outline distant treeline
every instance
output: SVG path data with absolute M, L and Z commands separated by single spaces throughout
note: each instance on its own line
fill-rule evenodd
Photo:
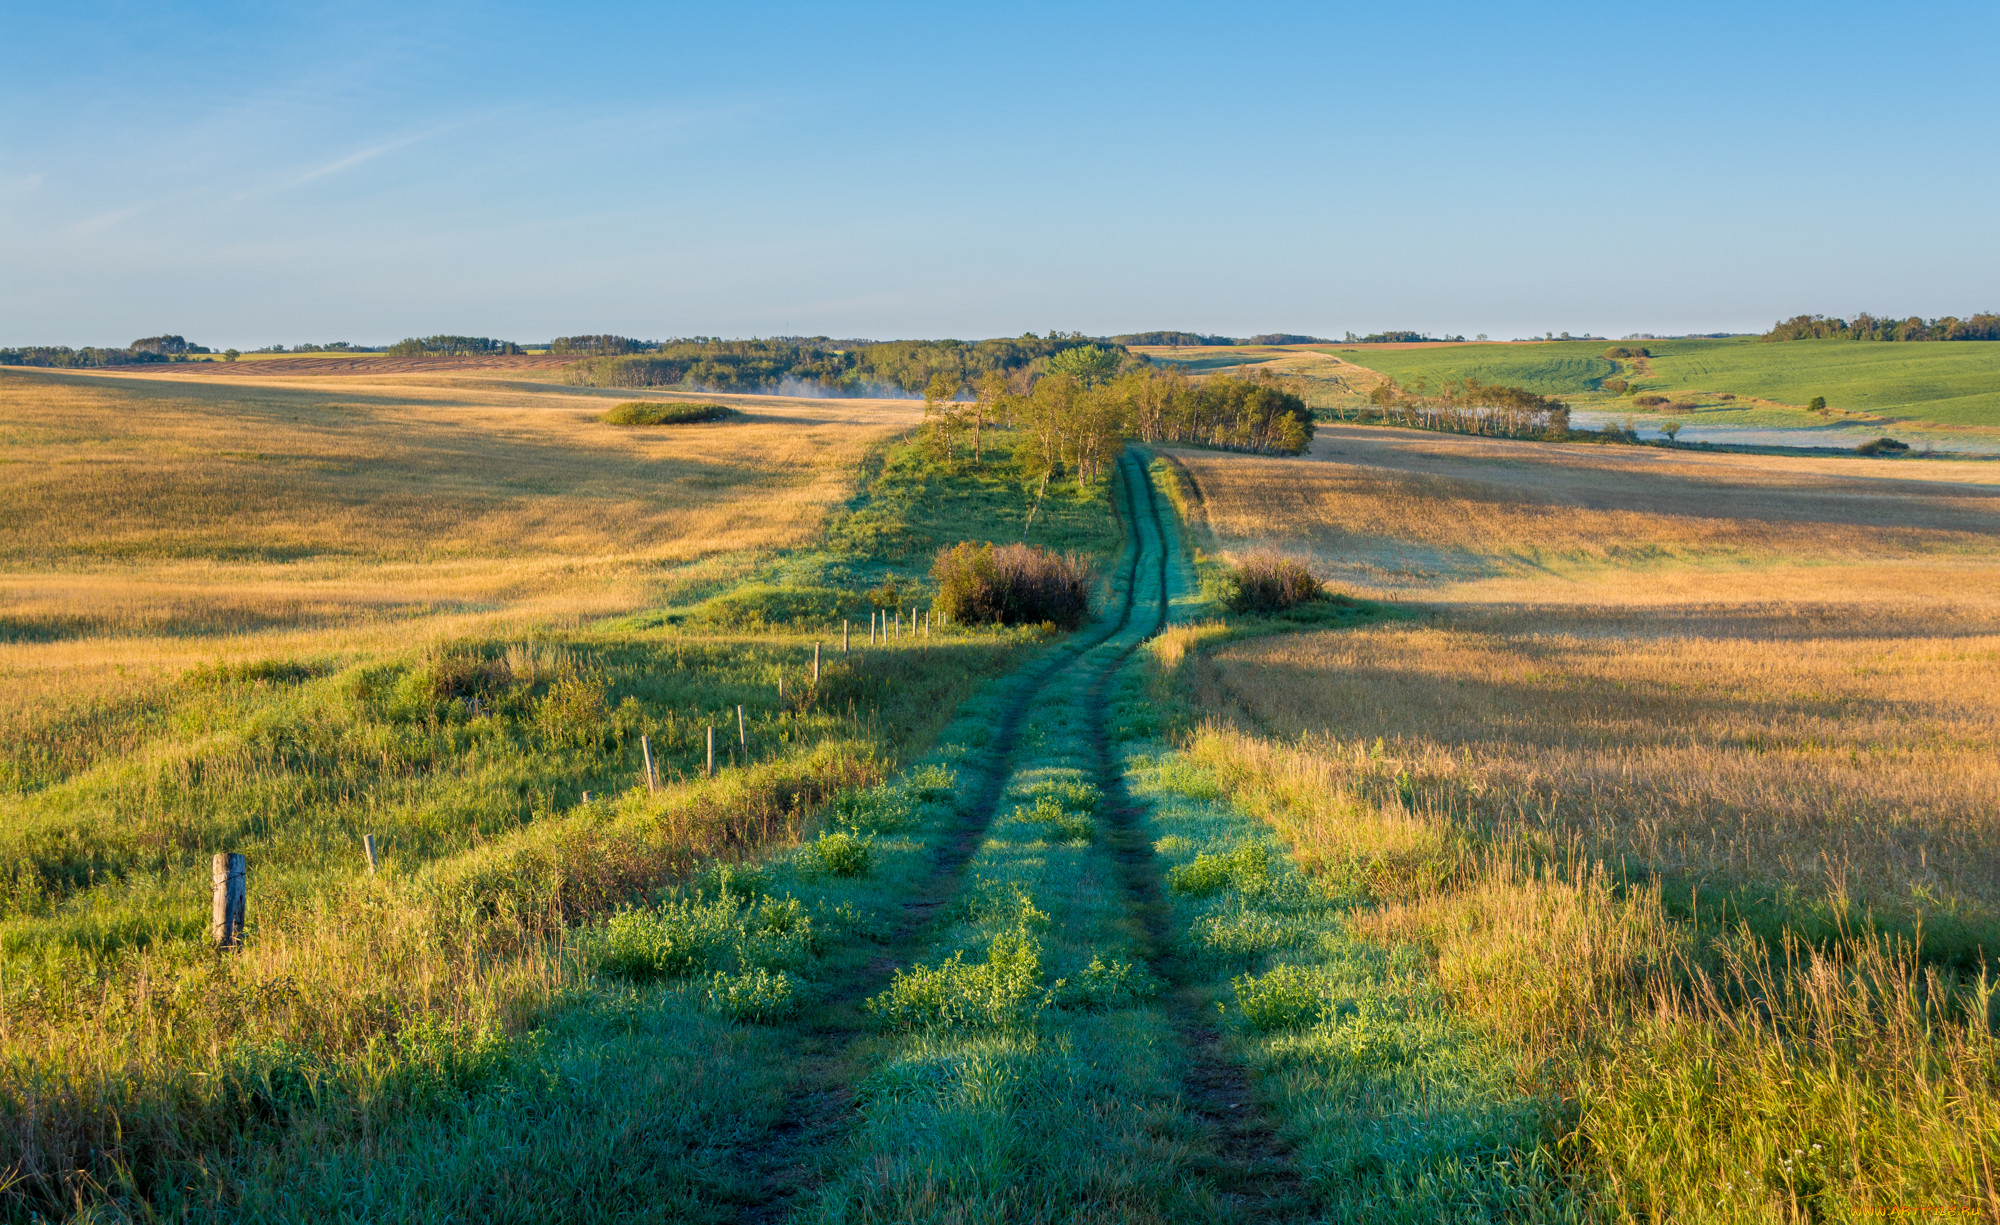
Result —
M 1243 338 L 1176 331 L 1153 331 L 1100 338 L 1105 342 L 1125 346 L 1176 346 L 1181 347 L 1255 345 L 1277 345 L 1333 343 L 1324 339 L 1303 334 L 1269 333 Z
M 1362 336 L 1358 336 L 1350 331 L 1345 334 L 1343 343 L 1375 344 L 1384 343 L 1420 343 L 1465 342 L 1464 335 L 1435 337 L 1414 331 L 1388 331 Z
M 921 393 L 941 374 L 962 387 L 990 372 L 1022 372 L 1067 350 L 1093 346 L 1090 337 L 1052 332 L 1048 336 L 966 341 L 841 342 L 823 338 L 730 341 L 708 338 L 672 341 L 636 348 L 641 342 L 612 336 L 562 338 L 563 352 L 598 353 L 565 368 L 565 380 L 577 384 L 610 387 L 687 386 L 720 391 L 756 391 L 793 383 L 810 384 L 831 393 L 854 394 L 885 387 L 909 394 Z
M 191 355 L 208 355 L 212 350 L 187 342 L 183 336 L 168 334 L 137 339 L 125 348 L 95 347 L 76 349 L 65 346 L 30 346 L 0 350 L 0 365 L 31 366 L 59 368 L 87 368 L 188 360 Z
M 1519 388 L 1467 379 L 1446 382 L 1438 395 L 1428 395 L 1403 388 L 1393 380 L 1384 380 L 1368 396 L 1382 422 L 1440 431 L 1500 437 L 1562 439 L 1570 432 L 1570 408 L 1566 403 Z
M 1838 339 L 1880 341 L 2000 340 L 2000 313 L 1978 313 L 1965 320 L 1950 316 L 1929 320 L 1914 316 L 1900 320 L 1877 317 L 1864 312 L 1851 321 L 1817 315 L 1801 315 L 1779 323 L 1760 337 L 1767 342 L 1813 339 Z
M 436 335 L 422 338 L 407 338 L 387 347 L 384 351 L 392 356 L 424 356 L 428 355 L 463 356 L 503 355 L 523 353 L 522 347 L 513 342 L 482 337 Z

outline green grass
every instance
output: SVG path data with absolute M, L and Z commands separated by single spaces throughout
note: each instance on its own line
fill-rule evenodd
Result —
M 1724 392 L 1803 407 L 1814 396 L 1825 396 L 1832 409 L 1899 420 L 1966 426 L 2000 427 L 2000 342 L 1890 343 L 1815 341 L 1768 343 L 1746 339 L 1452 345 L 1420 349 L 1380 349 L 1370 346 L 1337 346 L 1330 352 L 1413 386 L 1421 378 L 1434 390 L 1448 380 L 1470 378 L 1519 386 L 1545 394 L 1576 395 L 1598 391 L 1601 380 L 1616 373 L 1633 380 L 1636 389 L 1663 393 L 1693 391 Z M 1630 362 L 1613 363 L 1601 355 L 1619 343 L 1651 351 L 1651 376 L 1633 375 Z M 1608 396 L 1592 408 L 1614 408 L 1619 401 Z
M 463 639 L 376 658 L 303 658 L 195 670 L 141 707 L 103 707 L 95 717 L 143 724 L 95 731 L 134 749 L 18 777 L 0 805 L 9 874 L 0 888 L 1 1160 L 25 1175 L 5 1192 L 8 1211 L 94 1201 L 206 1215 L 226 1204 L 255 1216 L 417 1214 L 433 1178 L 479 1178 L 494 1160 L 455 1151 L 462 1144 L 513 1144 L 529 1199 L 503 1212 L 572 1220 L 583 1195 L 551 1180 L 597 1177 L 562 1157 L 577 1136 L 544 1133 L 547 1119 L 585 1108 L 565 1073 L 598 1058 L 639 1069 L 641 1052 L 616 1049 L 639 1017 L 675 1016 L 697 1064 L 664 1084 L 655 1071 L 607 1088 L 599 1140 L 643 1123 L 620 1110 L 675 1113 L 672 1134 L 702 1135 L 704 1113 L 779 1111 L 782 1053 L 730 1027 L 790 1018 L 863 962 L 935 855 L 957 786 L 949 752 L 891 793 L 868 790 L 938 738 L 965 701 L 1046 649 L 1034 631 L 950 631 L 840 653 L 836 612 L 882 573 L 921 574 L 928 538 L 990 539 L 1019 483 L 894 446 L 819 552 L 774 559 L 733 605 L 719 592 L 710 616 L 648 615 L 508 640 Z M 808 907 L 813 939 L 738 948 L 756 921 L 700 912 L 715 938 L 676 962 L 661 924 L 625 918 L 620 942 L 593 943 L 587 924 L 627 903 L 663 906 L 666 926 L 695 922 L 672 908 L 702 864 L 754 855 L 778 847 L 765 887 Z M 601 1170 L 599 1214 L 631 1202 L 675 1220 L 674 1194 L 644 1200 L 643 1185 L 700 1187 L 718 1204 L 734 1195 L 708 1153 Z M 248 947 L 219 962 L 206 945 L 209 854 L 225 847 L 251 858 Z M 1104 491 L 1055 491 L 1050 527 L 1072 546 L 1118 540 Z M 976 702 L 952 753 L 975 753 L 992 715 Z M 785 583 L 789 566 L 847 585 L 804 590 Z M 360 835 L 376 835 L 383 871 L 368 875 Z M 653 953 L 666 987 L 627 972 Z M 709 729 L 715 729 L 718 775 L 704 778 Z M 483 1185 L 453 1191 L 467 1205 L 485 1204 Z

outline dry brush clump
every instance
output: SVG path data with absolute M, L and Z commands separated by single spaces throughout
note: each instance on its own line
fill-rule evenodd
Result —
M 940 552 L 931 571 L 937 590 L 935 606 L 956 623 L 1013 625 L 1051 623 L 1066 629 L 1076 629 L 1088 616 L 1092 566 L 1080 555 L 1063 555 L 1037 546 L 974 544 L 967 541 Z

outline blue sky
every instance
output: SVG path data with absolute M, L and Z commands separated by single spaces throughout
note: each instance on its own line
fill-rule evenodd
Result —
M 2000 126 L 1992 121 L 2000 5 L 1972 4 L 1337 5 L 947 5 L 44 4 L 0 3 L 0 343 L 116 344 L 165 329 L 217 347 L 466 332 L 534 342 L 556 334 L 958 336 L 1175 327 L 1232 334 L 1408 328 L 1473 335 L 1749 330 L 1797 312 L 1963 313 L 2000 307 Z

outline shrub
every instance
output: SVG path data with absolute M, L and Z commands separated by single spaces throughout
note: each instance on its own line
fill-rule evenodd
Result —
M 747 894 L 727 893 L 711 901 L 700 897 L 672 901 L 655 908 L 625 909 L 582 935 L 578 944 L 595 955 L 601 971 L 637 981 L 685 978 L 718 969 L 792 968 L 803 964 L 813 953 L 817 938 L 810 917 L 796 898 L 768 898 L 747 905 Z
M 625 426 L 652 426 L 712 422 L 742 416 L 737 410 L 714 403 L 642 402 L 620 402 L 599 419 L 610 424 Z
M 640 981 L 689 977 L 723 961 L 743 933 L 736 901 L 726 897 L 717 901 L 683 900 L 654 909 L 630 909 L 619 912 L 582 936 L 580 943 L 595 953 L 601 970 L 614 975 Z
M 835 876 L 858 876 L 867 874 L 873 867 L 874 856 L 871 838 L 845 831 L 823 833 L 804 848 L 810 866 Z
M 796 1011 L 801 1001 L 800 981 L 789 973 L 772 971 L 759 967 L 735 974 L 718 971 L 711 976 L 704 1003 L 711 1011 L 739 1022 L 770 1023 L 789 1017 Z
M 571 676 L 555 680 L 535 706 L 535 721 L 545 740 L 551 745 L 582 748 L 600 739 L 604 734 L 606 709 L 606 685 L 599 676 Z
M 1018 819 L 1042 826 L 1045 839 L 1052 842 L 1067 843 L 1089 842 L 1094 833 L 1094 823 L 1087 814 L 1069 812 L 1054 798 L 1045 796 L 1040 798 L 1034 808 L 1017 807 L 1014 814 Z
M 755 629 L 773 625 L 813 624 L 828 625 L 858 610 L 858 603 L 850 592 L 838 588 L 819 586 L 774 586 L 758 584 L 744 586 L 706 601 L 690 618 L 697 623 L 724 628 Z
M 962 952 L 934 967 L 919 966 L 896 972 L 890 988 L 867 1002 L 865 1009 L 890 1028 L 907 1029 L 927 1027 L 1003 1027 L 1032 1021 L 1050 1001 L 1051 992 L 1043 988 L 1039 944 L 1022 926 L 994 937 L 985 964 L 965 965 Z
M 1069 810 L 1084 813 L 1095 813 L 1101 799 L 1101 794 L 1096 786 L 1087 782 L 1059 780 L 1038 781 L 1027 791 L 1030 798 L 1038 800 L 1046 798 Z
M 833 808 L 833 820 L 837 828 L 857 834 L 896 833 L 917 825 L 918 816 L 913 799 L 906 793 L 884 786 L 845 791 L 836 797 Z
M 1660 411 L 1666 413 L 1689 413 L 1694 411 L 1697 406 L 1694 402 L 1686 400 L 1672 400 L 1660 406 Z
M 1324 588 L 1305 566 L 1293 559 L 1271 554 L 1258 554 L 1247 558 L 1237 569 L 1235 594 L 1231 607 L 1238 612 L 1276 612 L 1327 598 Z
M 1810 399 L 1807 405 L 1808 411 L 1821 412 L 1826 410 L 1827 406 L 1827 402 L 1824 396 L 1815 396 Z
M 1266 1032 L 1295 1028 L 1316 1022 L 1327 1013 L 1327 985 L 1322 975 L 1306 967 L 1288 964 L 1275 967 L 1261 977 L 1243 975 L 1231 981 L 1244 1021 L 1252 1028 Z
M 1101 1011 L 1134 1004 L 1157 995 L 1162 987 L 1161 982 L 1142 965 L 1117 959 L 1108 962 L 1095 953 L 1089 965 L 1057 993 L 1057 1001 L 1061 1007 L 1091 1011 Z
M 1655 394 L 1641 394 L 1633 398 L 1633 405 L 1644 408 L 1656 408 L 1670 403 L 1666 396 Z
M 1627 380 L 1620 378 L 1606 378 L 1599 384 L 1602 390 L 1618 394 L 1622 394 L 1630 390 L 1631 385 Z
M 996 623 L 1006 625 L 1052 623 L 1066 629 L 1076 629 L 1088 617 L 1091 574 L 1088 560 L 1076 555 L 1063 555 L 1036 546 L 976 544 L 965 542 L 939 552 L 931 572 L 938 592 L 934 605 L 956 622 L 967 624 Z
M 1859 445 L 1855 449 L 1859 454 L 1871 456 L 1902 454 L 1910 450 L 1909 445 L 1891 437 L 1886 436 Z
M 955 772 L 940 764 L 933 764 L 910 771 L 903 783 L 909 794 L 920 801 L 933 802 L 945 802 L 953 799 L 957 782 Z
M 1206 896 L 1231 886 L 1241 887 L 1260 885 L 1269 878 L 1269 851 L 1263 842 L 1247 842 L 1224 854 L 1201 853 L 1190 863 L 1173 868 L 1168 872 L 1168 885 L 1173 892 L 1191 896 Z

